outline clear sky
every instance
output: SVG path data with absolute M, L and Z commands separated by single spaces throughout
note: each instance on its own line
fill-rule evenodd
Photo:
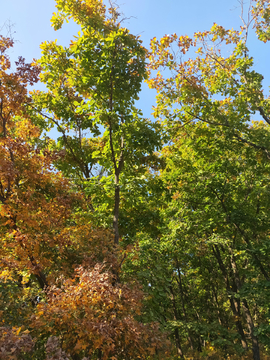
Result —
M 215 22 L 227 28 L 238 29 L 241 24 L 240 16 L 241 10 L 238 0 L 117 0 L 121 10 L 128 19 L 124 25 L 135 35 L 140 35 L 145 47 L 149 47 L 150 39 L 155 36 L 159 38 L 166 34 L 191 35 L 196 31 L 208 30 Z M 59 31 L 55 32 L 50 26 L 50 18 L 55 9 L 55 0 L 8 0 L 1 3 L 0 22 L 0 28 L 7 22 L 13 23 L 14 37 L 17 41 L 11 55 L 14 61 L 19 55 L 24 56 L 29 63 L 34 58 L 39 58 L 41 53 L 39 47 L 40 43 L 46 40 L 53 40 L 58 39 L 58 44 L 67 45 L 78 30 L 74 24 L 67 24 Z M 270 83 L 269 56 L 270 52 L 270 44 L 263 44 L 256 40 L 255 36 L 251 35 L 248 44 L 255 62 L 256 70 L 262 73 L 265 79 L 265 91 Z M 141 107 L 146 117 L 150 116 L 151 108 L 154 103 L 155 94 L 153 90 L 148 90 L 146 83 L 143 87 L 138 106 Z M 2 29 L 2 33 L 4 36 L 6 30 Z

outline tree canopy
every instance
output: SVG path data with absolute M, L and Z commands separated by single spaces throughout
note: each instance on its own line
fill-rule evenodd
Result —
M 67 48 L 52 40 L 41 44 L 42 57 L 28 65 L 20 56 L 13 71 L 8 53 L 15 41 L 10 37 L 0 36 L 0 289 L 0 359 L 72 360 L 199 359 L 267 359 L 270 355 L 270 248 L 269 229 L 270 223 L 269 148 L 270 99 L 262 84 L 263 75 L 256 71 L 255 60 L 248 48 L 248 35 L 252 30 L 267 48 L 270 37 L 270 0 L 251 0 L 246 22 L 242 3 L 242 27 L 238 30 L 226 29 L 217 24 L 192 36 L 174 34 L 152 39 L 149 49 L 143 47 L 141 40 L 126 28 L 116 4 L 105 5 L 102 0 L 56 0 L 56 10 L 50 22 L 57 31 L 72 19 L 81 29 Z M 146 119 L 136 104 L 143 80 L 157 93 L 152 119 Z M 51 129 L 57 130 L 58 139 L 51 138 Z M 38 81 L 45 85 L 44 90 L 38 90 Z

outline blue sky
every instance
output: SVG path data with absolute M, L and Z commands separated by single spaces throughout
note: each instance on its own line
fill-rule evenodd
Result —
M 241 10 L 238 0 L 119 0 L 120 9 L 128 19 L 124 25 L 135 35 L 140 35 L 145 47 L 149 47 L 150 39 L 155 36 L 159 38 L 166 34 L 191 35 L 196 31 L 208 30 L 215 22 L 227 28 L 238 29 L 241 24 L 240 16 Z M 7 22 L 13 23 L 14 37 L 17 41 L 11 55 L 13 61 L 20 55 L 30 62 L 34 58 L 39 58 L 41 53 L 39 47 L 40 43 L 46 40 L 53 40 L 57 39 L 59 44 L 67 45 L 77 31 L 76 25 L 70 23 L 66 25 L 59 31 L 55 32 L 50 26 L 50 18 L 55 9 L 55 4 L 54 0 L 9 0 L 2 3 L 0 17 L 0 28 Z M 256 40 L 255 36 L 251 34 L 248 44 L 254 57 L 255 69 L 262 73 L 265 79 L 265 91 L 270 83 L 269 56 L 270 44 L 263 44 Z M 151 108 L 154 104 L 155 94 L 153 90 L 148 90 L 146 83 L 143 87 L 138 106 L 141 107 L 146 117 L 150 116 Z M 1 34 L 5 35 L 4 28 Z

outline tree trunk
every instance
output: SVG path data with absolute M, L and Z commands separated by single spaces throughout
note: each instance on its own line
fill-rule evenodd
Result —
M 174 332 L 176 345 L 177 353 L 181 358 L 184 358 L 183 353 L 181 346 L 179 332 L 177 328 L 175 328 Z
M 114 240 L 115 244 L 118 244 L 119 242 L 119 226 L 118 228 L 119 216 L 120 198 L 119 178 L 119 176 L 117 173 L 115 176 L 115 202 L 114 206 L 113 225 L 115 237 Z
M 256 360 L 260 360 L 260 355 L 258 338 L 254 335 L 254 328 L 255 328 L 254 324 L 249 308 L 246 300 L 245 299 L 241 302 L 243 302 L 243 307 L 245 316 L 247 323 L 248 328 L 251 336 L 252 342 L 253 359 Z
M 174 329 L 174 333 L 175 339 L 177 352 L 180 357 L 183 358 L 183 354 L 181 346 L 179 333 L 178 328 L 176 328 Z M 173 308 L 174 316 L 175 320 L 180 320 L 180 319 L 177 308 L 174 294 L 173 289 L 171 284 L 170 286 L 170 291 L 172 295 Z
M 187 316 L 184 300 L 184 296 L 182 282 L 181 276 L 180 269 L 178 261 L 178 259 L 176 259 L 177 264 L 178 276 L 178 285 L 180 293 L 182 308 L 183 313 L 184 317 L 186 323 L 188 323 L 189 319 L 188 318 L 188 314 Z M 191 336 L 189 328 L 188 327 L 186 328 L 188 333 L 188 338 L 190 345 L 192 351 L 194 351 L 194 346 L 192 336 Z
M 120 197 L 120 189 L 119 184 L 120 174 L 122 169 L 124 165 L 124 139 L 122 136 L 121 141 L 121 151 L 119 161 L 117 161 L 114 149 L 113 142 L 113 140 L 112 127 L 110 122 L 110 131 L 109 129 L 110 137 L 110 144 L 112 156 L 113 166 L 114 164 L 115 184 L 114 209 L 113 218 L 113 227 L 115 235 L 114 243 L 118 246 L 120 234 L 119 233 L 119 217 Z M 123 120 L 121 120 L 121 123 L 123 123 Z
M 250 312 L 248 304 L 246 299 L 243 299 L 242 301 L 244 313 L 247 324 L 252 341 L 253 359 L 256 360 L 260 360 L 260 356 L 258 339 L 254 334 L 254 328 L 255 328 L 252 316 Z M 242 282 L 241 282 L 236 263 L 234 254 L 233 253 L 232 249 L 229 249 L 229 250 L 231 256 L 230 260 L 232 272 L 233 272 L 235 279 L 236 286 L 238 291 L 239 292 L 242 286 Z
M 245 351 L 248 349 L 248 346 L 244 332 L 241 320 L 240 304 L 241 303 L 231 296 L 229 296 L 230 306 L 231 304 L 231 309 L 235 318 L 235 323 L 238 330 L 238 332 L 241 338 L 241 342 L 242 346 Z M 228 276 L 225 265 L 223 263 L 218 246 L 214 245 L 212 248 L 214 254 L 218 262 L 219 266 L 224 278 L 228 295 L 231 293 L 231 288 L 229 282 Z

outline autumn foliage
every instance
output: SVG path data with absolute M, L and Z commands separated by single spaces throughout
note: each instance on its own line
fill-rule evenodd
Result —
M 0 97 L 1 101 L 0 176 L 0 184 L 1 284 L 1 312 L 1 359 L 34 358 L 59 359 L 112 359 L 143 358 L 163 348 L 166 342 L 160 335 L 156 325 L 144 325 L 134 318 L 140 316 L 143 294 L 138 284 L 124 284 L 119 281 L 121 254 L 114 244 L 112 231 L 95 228 L 91 224 L 88 214 L 91 205 L 84 197 L 53 165 L 61 160 L 63 152 L 46 148 L 40 140 L 41 131 L 30 118 L 32 103 L 26 87 L 38 81 L 39 67 L 33 64 L 26 64 L 22 58 L 16 63 L 17 69 L 12 73 L 7 51 L 13 44 L 12 39 L 1 37 L 1 80 Z
M 101 264 L 97 264 L 94 268 L 88 270 L 82 267 L 75 269 L 76 274 L 74 278 L 62 281 L 61 287 L 52 286 L 47 292 L 47 303 L 37 305 L 37 313 L 32 318 L 32 326 L 40 333 L 40 328 L 46 334 L 51 334 L 61 339 L 62 347 L 66 352 L 72 355 L 77 354 L 85 355 L 92 354 L 91 356 L 102 354 L 102 359 L 135 359 L 145 353 L 154 354 L 165 345 L 158 336 L 157 328 L 150 326 L 145 326 L 134 319 L 134 315 L 140 315 L 141 308 L 142 292 L 127 285 L 115 284 L 113 274 Z
M 250 1 L 248 21 L 244 21 L 244 5 L 242 1 L 242 27 L 238 30 L 228 30 L 215 23 L 210 30 L 197 32 L 192 36 L 174 34 L 152 39 L 149 51 L 144 48 L 140 39 L 123 27 L 118 9 L 114 4 L 107 8 L 102 0 L 56 0 L 56 11 L 51 19 L 55 31 L 72 19 L 82 30 L 66 48 L 54 41 L 42 43 L 42 58 L 29 64 L 20 57 L 13 72 L 8 53 L 14 42 L 11 38 L 0 36 L 0 342 L 0 360 L 51 360 L 220 359 L 267 359 L 270 347 L 269 327 L 270 304 L 269 231 L 270 222 L 269 153 L 270 101 L 263 88 L 263 76 L 255 71 L 254 60 L 249 54 L 247 39 L 252 27 L 260 40 L 265 43 L 269 41 L 270 5 L 268 0 Z M 152 120 L 145 119 L 135 105 L 143 79 L 158 92 Z M 37 87 L 38 80 L 46 84 L 46 90 L 29 92 L 29 86 Z M 52 128 L 59 134 L 57 139 L 50 138 Z

